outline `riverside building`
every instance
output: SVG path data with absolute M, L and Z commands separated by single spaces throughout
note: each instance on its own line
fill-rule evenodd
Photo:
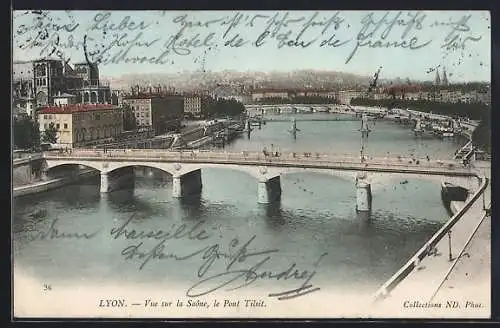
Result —
M 64 148 L 70 148 L 90 146 L 99 144 L 108 141 L 121 135 L 123 131 L 123 121 L 122 108 L 107 104 L 68 104 L 70 105 L 50 106 L 44 107 L 38 111 L 38 119 L 41 136 L 51 123 L 54 123 L 57 133 L 57 146 Z

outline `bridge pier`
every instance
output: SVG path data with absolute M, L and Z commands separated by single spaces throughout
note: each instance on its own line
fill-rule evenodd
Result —
M 123 188 L 129 187 L 133 187 L 135 180 L 135 175 L 133 167 L 129 167 L 110 172 L 101 171 L 100 176 L 100 193 L 106 193 Z
M 46 181 L 49 180 L 48 173 L 49 172 L 45 169 L 43 169 L 40 174 L 40 177 L 42 181 Z
M 267 204 L 275 202 L 281 199 L 281 191 L 280 176 L 276 176 L 268 180 L 260 180 L 258 183 L 258 203 L 263 204 Z
M 100 175 L 100 192 L 102 193 L 106 193 L 110 191 L 109 179 L 108 172 L 101 172 Z
M 357 178 L 356 183 L 356 210 L 359 211 L 371 211 L 372 200 L 371 185 L 363 178 Z
M 174 175 L 173 180 L 172 197 L 177 198 L 181 198 L 188 195 L 197 194 L 201 193 L 202 188 L 201 169 L 196 170 L 192 171 L 183 175 Z

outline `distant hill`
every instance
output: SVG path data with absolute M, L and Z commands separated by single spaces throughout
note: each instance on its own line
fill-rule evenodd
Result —
M 332 71 L 300 70 L 289 72 L 239 72 L 230 70 L 218 72 L 188 72 L 172 74 L 164 73 L 125 74 L 118 77 L 102 77 L 103 80 L 108 80 L 113 89 L 129 90 L 133 85 L 160 85 L 173 88 L 177 91 L 210 90 L 222 85 L 229 85 L 248 90 L 252 88 L 303 88 L 326 89 L 336 89 L 340 87 L 361 87 L 368 86 L 372 78 L 369 76 L 361 76 L 349 73 Z

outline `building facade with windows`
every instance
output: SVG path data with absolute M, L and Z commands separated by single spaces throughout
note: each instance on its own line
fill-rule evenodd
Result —
M 184 95 L 184 114 L 188 114 L 194 117 L 201 117 L 202 113 L 202 97 L 198 95 Z
M 270 89 L 257 89 L 252 92 L 252 101 L 258 101 L 267 98 L 279 98 L 286 99 L 291 97 L 295 95 L 295 92 L 289 91 L 290 90 Z
M 348 105 L 350 104 L 352 99 L 361 97 L 365 94 L 363 91 L 355 90 L 340 90 L 342 91 L 338 91 L 337 98 L 337 99 L 340 104 L 344 104 Z
M 72 148 L 93 145 L 120 136 L 123 131 L 123 118 L 122 109 L 113 105 L 99 104 L 94 105 L 74 104 L 73 105 L 47 106 L 38 111 L 38 116 L 39 128 L 42 135 L 52 122 L 57 130 L 57 144 L 63 147 Z
M 51 59 L 41 59 L 33 61 L 34 80 L 34 84 L 36 92 L 35 94 L 37 105 L 42 106 L 53 104 L 53 96 L 59 92 L 65 91 L 66 87 L 66 83 L 64 73 L 65 64 L 61 60 Z
M 18 101 L 20 106 L 24 106 L 27 111 L 33 110 L 38 107 L 54 105 L 58 95 L 62 93 L 74 94 L 76 103 L 93 104 L 110 104 L 112 100 L 109 83 L 105 82 L 99 80 L 99 71 L 96 64 L 82 63 L 78 63 L 74 64 L 74 68 L 70 65 L 59 59 L 39 59 L 32 61 L 15 61 L 12 66 L 13 84 L 14 95 Z
M 75 104 L 76 102 L 76 96 L 71 94 L 65 93 L 58 93 L 57 95 L 53 97 L 54 99 L 54 104 L 55 106 L 59 106 Z
M 128 96 L 123 98 L 123 104 L 131 109 L 136 118 L 137 125 L 142 128 L 151 127 L 157 135 L 163 134 L 180 128 L 181 120 L 183 119 L 184 111 L 184 100 L 183 96 L 177 95 L 163 96 L 143 94 Z

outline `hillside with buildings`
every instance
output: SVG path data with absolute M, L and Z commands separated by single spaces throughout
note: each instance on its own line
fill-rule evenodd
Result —
M 453 84 L 449 82 L 445 71 L 436 72 L 434 81 L 425 82 L 377 79 L 380 70 L 371 78 L 340 72 L 305 70 L 286 72 L 187 72 L 175 74 L 139 74 L 125 75 L 119 78 L 101 78 L 98 65 L 86 63 L 68 64 L 56 59 L 40 59 L 32 61 L 13 62 L 13 85 L 12 112 L 15 117 L 28 117 L 38 124 L 40 135 L 46 135 L 45 131 L 56 131 L 59 143 L 67 147 L 95 145 L 107 141 L 120 139 L 125 126 L 133 126 L 154 136 L 180 130 L 183 119 L 215 117 L 219 115 L 243 111 L 245 104 L 338 104 L 392 107 L 397 106 L 436 111 L 443 111 L 472 118 L 484 116 L 491 103 L 490 85 L 485 83 L 473 83 Z M 37 134 L 30 132 L 33 124 L 20 120 L 19 125 L 25 127 L 26 135 Z M 125 116 L 131 121 L 123 122 Z
M 181 92 L 188 91 L 188 92 L 213 89 L 221 85 L 226 85 L 243 90 L 250 90 L 260 88 L 292 88 L 337 89 L 343 87 L 354 87 L 368 85 L 370 78 L 344 72 L 305 70 L 287 72 L 239 72 L 230 70 L 219 72 L 185 72 L 174 74 L 159 73 L 149 74 L 126 74 L 119 77 L 106 77 L 115 88 L 126 90 L 137 84 L 154 85 L 163 84 L 168 80 L 167 86 Z

